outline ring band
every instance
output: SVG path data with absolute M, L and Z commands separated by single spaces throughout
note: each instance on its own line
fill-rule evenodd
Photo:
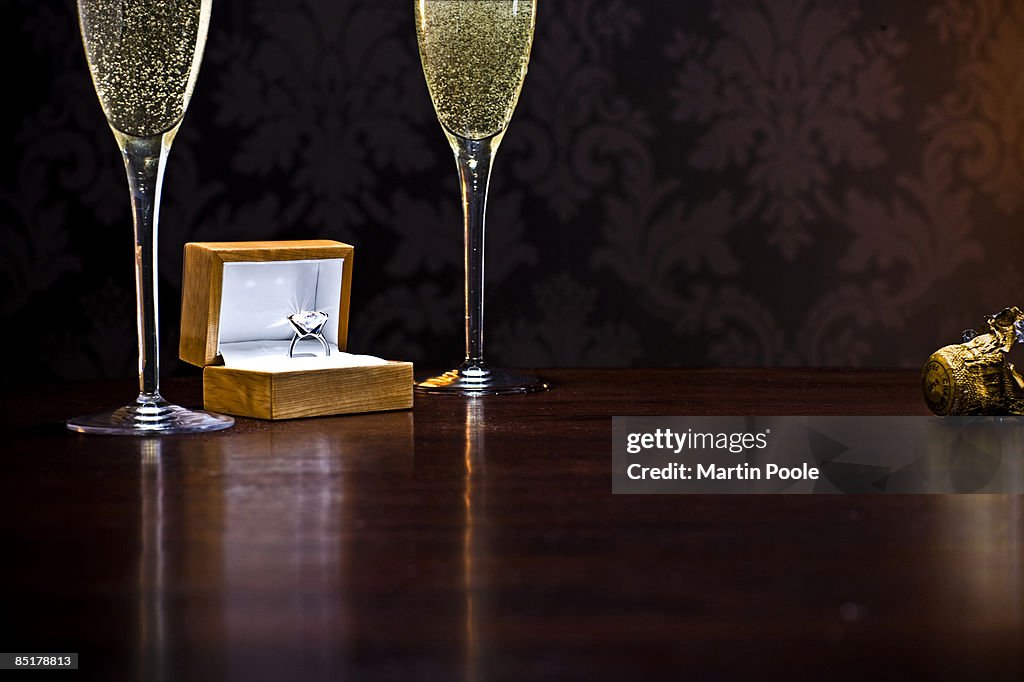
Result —
M 288 319 L 295 331 L 288 352 L 289 357 L 294 357 L 294 349 L 298 341 L 309 338 L 319 341 L 324 350 L 325 356 L 330 356 L 330 346 L 322 333 L 329 317 L 327 313 L 319 311 L 312 311 L 306 310 L 289 315 Z

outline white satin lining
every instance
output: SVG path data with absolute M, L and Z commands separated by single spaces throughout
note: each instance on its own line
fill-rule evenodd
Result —
M 275 373 L 333 368 L 375 366 L 387 364 L 387 361 L 373 356 L 352 354 L 339 351 L 336 344 L 331 343 L 331 355 L 324 358 L 322 346 L 316 340 L 306 339 L 299 342 L 295 349 L 295 357 L 288 357 L 289 341 L 259 341 L 239 342 L 221 345 L 221 353 L 226 367 L 255 371 Z

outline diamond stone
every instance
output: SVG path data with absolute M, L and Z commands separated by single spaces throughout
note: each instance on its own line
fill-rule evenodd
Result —
M 288 318 L 300 333 L 308 335 L 319 333 L 328 320 L 328 314 L 320 311 L 301 311 L 292 315 Z
M 1017 342 L 1024 343 L 1024 320 L 1019 320 L 1014 323 L 1014 328 Z
M 979 336 L 979 334 L 976 330 L 972 329 L 967 329 L 962 332 L 962 340 L 964 343 L 968 343 Z

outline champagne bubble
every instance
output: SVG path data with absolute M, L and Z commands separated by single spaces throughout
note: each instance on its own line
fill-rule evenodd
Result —
M 429 90 L 440 121 L 449 132 L 467 139 L 483 139 L 501 132 L 507 127 L 515 109 L 526 73 L 532 44 L 535 20 L 535 0 L 415 0 L 416 22 L 421 58 Z
M 212 0 L 78 0 L 80 23 L 86 54 L 96 91 L 107 119 L 114 128 L 125 134 L 143 137 L 157 135 L 171 129 L 181 121 L 193 89 L 206 37 Z

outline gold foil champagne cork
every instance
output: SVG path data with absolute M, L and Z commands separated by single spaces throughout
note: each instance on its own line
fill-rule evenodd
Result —
M 1024 413 L 1024 381 L 1009 361 L 1007 353 L 1015 342 L 1024 338 L 1024 312 L 1013 306 L 985 320 L 990 333 L 979 334 L 973 330 L 964 331 L 964 343 L 943 347 L 931 355 L 922 369 L 922 387 L 926 403 L 931 411 L 940 416 L 1020 414 Z

